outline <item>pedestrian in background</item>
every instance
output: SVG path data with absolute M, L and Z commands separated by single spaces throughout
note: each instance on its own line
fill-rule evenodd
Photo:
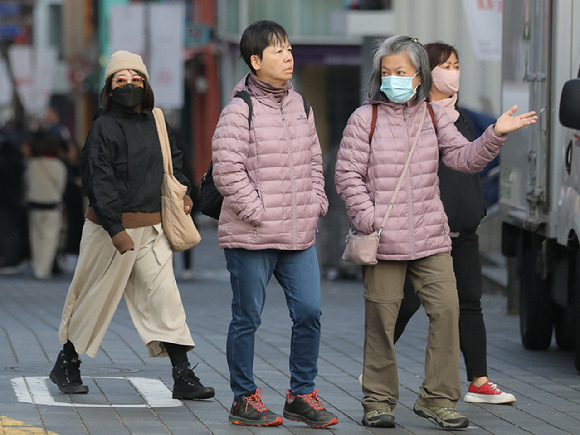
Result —
M 78 157 L 80 149 L 76 141 L 70 139 L 63 143 L 62 154 L 61 158 L 64 162 L 67 169 L 67 182 L 64 197 L 64 202 L 66 225 L 66 233 L 65 242 L 63 248 L 63 253 L 66 257 L 67 269 L 74 270 L 78 256 L 84 223 L 85 205 L 85 198 L 82 191 L 82 184 L 81 171 Z
M 501 404 L 513 403 L 517 400 L 513 394 L 503 392 L 487 378 L 487 348 L 486 333 L 481 304 L 482 288 L 482 278 L 477 229 L 486 212 L 486 206 L 482 193 L 479 174 L 465 174 L 449 168 L 440 161 L 438 170 L 440 194 L 448 220 L 452 245 L 451 253 L 459 300 L 459 339 L 461 351 L 464 357 L 469 386 L 464 401 L 471 402 Z M 434 104 L 442 107 L 459 132 L 469 141 L 474 141 L 473 129 L 467 114 L 457 106 L 460 78 L 460 70 L 457 49 L 447 44 L 439 42 L 425 45 L 433 79 L 433 84 L 428 99 Z M 395 342 L 399 339 L 410 319 L 421 305 L 409 278 L 405 281 L 404 295 L 395 327 Z
M 4 134 L 0 130 L 0 274 L 10 274 L 20 272 L 27 249 L 25 248 L 23 240 L 27 240 L 22 233 L 22 221 L 26 220 L 24 183 L 25 161 L 19 146 L 14 137 Z
M 234 88 L 231 100 L 222 111 L 213 138 L 213 177 L 216 187 L 224 197 L 218 227 L 219 245 L 224 251 L 232 289 L 232 318 L 228 332 L 226 350 L 234 399 L 228 420 L 235 424 L 255 426 L 275 426 L 283 423 L 283 419 L 265 406 L 261 398 L 261 389 L 255 384 L 253 368 L 255 338 L 266 296 L 266 286 L 273 275 L 284 289 L 292 324 L 290 351 L 290 388 L 287 392 L 283 415 L 287 419 L 301 421 L 313 427 L 325 427 L 338 423 L 336 416 L 327 410 L 319 399 L 315 385 L 320 340 L 321 292 L 315 238 L 318 219 L 327 212 L 328 206 L 322 170 L 322 155 L 313 115 L 291 84 L 294 63 L 289 38 L 283 27 L 273 21 L 257 21 L 244 30 L 240 43 L 240 54 L 251 70 Z M 242 90 L 250 101 L 234 97 Z
M 83 190 L 89 201 L 80 247 L 79 258 L 65 303 L 58 337 L 63 346 L 49 378 L 66 394 L 87 393 L 89 387 L 81 382 L 79 354 L 85 353 L 94 358 L 123 295 L 133 322 L 151 357 L 170 357 L 174 382 L 173 399 L 206 399 L 214 396 L 214 389 L 203 385 L 190 367 L 187 354 L 194 346 L 174 274 L 171 248 L 161 225 L 161 186 L 163 170 L 163 158 L 153 113 L 154 97 L 146 67 L 139 55 L 122 50 L 113 53 L 105 71 L 105 85 L 101 92 L 102 111 L 93 123 L 80 156 Z M 190 185 L 181 172 L 181 152 L 170 134 L 171 151 L 174 175 L 182 184 Z M 184 199 L 184 211 L 191 212 L 191 201 L 187 195 Z
M 335 178 L 338 193 L 345 202 L 347 212 L 356 231 L 367 235 L 377 230 L 389 208 L 390 216 L 380 234 L 380 244 L 377 255 L 378 264 L 362 266 L 365 307 L 365 336 L 362 387 L 363 425 L 379 427 L 395 427 L 393 410 L 399 398 L 397 368 L 394 345 L 394 329 L 403 294 L 404 281 L 408 274 L 429 318 L 428 342 L 425 359 L 425 377 L 413 409 L 416 414 L 433 420 L 446 429 L 464 428 L 469 425 L 468 419 L 455 410 L 455 406 L 460 397 L 459 360 L 459 305 L 451 255 L 451 239 L 446 215 L 439 194 L 437 170 L 440 156 L 444 164 L 456 170 L 469 173 L 477 172 L 498 153 L 508 133 L 535 122 L 534 112 L 515 116 L 516 106 L 507 111 L 478 139 L 471 143 L 457 130 L 443 108 L 426 102 L 432 83 L 431 70 L 426 51 L 416 38 L 396 36 L 384 40 L 375 51 L 369 85 L 368 99 L 351 116 L 344 130 L 337 158 Z M 398 195 L 392 203 L 393 192 L 400 187 Z M 371 125 L 376 124 L 371 144 Z
M 63 211 L 62 206 L 67 178 L 67 170 L 64 164 L 58 157 L 60 139 L 42 130 L 32 132 L 31 146 L 32 156 L 29 161 L 25 176 L 26 198 L 28 210 L 29 233 L 31 264 L 35 279 L 48 279 L 52 277 L 53 268 L 60 242 L 60 235 L 63 224 Z

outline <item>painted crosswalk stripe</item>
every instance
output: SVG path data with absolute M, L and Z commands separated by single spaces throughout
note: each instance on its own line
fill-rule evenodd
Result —
M 171 397 L 171 392 L 163 382 L 157 379 L 153 379 L 140 377 L 94 377 L 91 379 L 115 379 L 124 380 L 130 382 L 139 393 L 145 403 L 126 404 L 104 404 L 72 403 L 67 400 L 67 396 L 63 396 L 63 401 L 55 400 L 50 391 L 47 385 L 48 377 L 23 377 L 11 378 L 14 391 L 19 402 L 26 403 L 33 403 L 39 405 L 70 407 L 96 407 L 131 408 L 150 407 L 154 408 L 182 406 L 182 402 Z

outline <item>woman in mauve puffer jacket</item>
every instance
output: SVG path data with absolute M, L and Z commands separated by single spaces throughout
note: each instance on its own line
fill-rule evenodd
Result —
M 379 427 L 394 427 L 393 411 L 398 399 L 398 384 L 394 342 L 394 327 L 403 295 L 403 286 L 407 273 L 430 320 L 425 365 L 425 376 L 414 410 L 418 415 L 432 419 L 446 429 L 467 428 L 469 421 L 454 409 L 460 395 L 458 319 L 459 315 L 458 300 L 451 256 L 451 242 L 447 218 L 440 198 L 437 172 L 440 156 L 443 163 L 453 169 L 468 173 L 477 172 L 496 156 L 505 141 L 507 133 L 535 122 L 534 112 L 513 116 L 516 106 L 505 113 L 472 144 L 460 134 L 443 109 L 433 105 L 431 117 L 426 102 L 432 83 L 431 70 L 425 49 L 414 37 L 398 36 L 383 41 L 375 52 L 367 101 L 352 114 L 344 131 L 337 159 L 335 178 L 338 193 L 344 201 L 353 226 L 359 232 L 369 234 L 378 230 L 397 185 L 415 137 L 420 136 L 387 222 L 381 233 L 376 265 L 362 266 L 365 304 L 365 334 L 363 376 L 363 425 Z M 369 145 L 373 105 L 377 105 L 376 129 Z

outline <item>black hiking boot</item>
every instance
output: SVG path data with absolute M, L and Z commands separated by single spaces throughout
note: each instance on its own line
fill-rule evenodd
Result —
M 206 387 L 203 385 L 190 367 L 189 363 L 182 363 L 173 367 L 172 373 L 174 381 L 173 396 L 174 399 L 185 399 L 189 400 L 208 399 L 214 397 L 215 393 L 214 388 L 210 387 Z
M 83 384 L 80 373 L 80 365 L 81 361 L 76 357 L 70 357 L 66 355 L 61 351 L 58 356 L 56 363 L 49 376 L 50 380 L 56 384 L 61 392 L 68 394 L 86 394 L 89 390 L 88 386 Z

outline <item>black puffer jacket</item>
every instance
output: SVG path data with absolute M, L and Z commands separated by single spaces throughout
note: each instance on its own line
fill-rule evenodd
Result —
M 79 156 L 82 176 L 83 192 L 89 199 L 89 205 L 93 207 L 101 224 L 111 237 L 124 230 L 122 223 L 122 212 L 137 212 L 152 213 L 159 212 L 161 208 L 161 185 L 163 169 L 162 155 L 154 118 L 151 110 L 145 110 L 140 113 L 113 105 L 112 110 L 103 112 L 94 122 L 88 134 L 85 144 Z M 189 180 L 182 174 L 182 151 L 177 147 L 172 130 L 168 127 L 169 140 L 171 145 L 174 174 L 181 183 L 190 186 Z
M 483 218 L 486 214 L 486 205 L 484 201 L 481 187 L 479 174 L 465 174 L 450 169 L 440 162 L 438 171 L 440 188 L 440 194 L 448 220 L 451 232 L 457 232 L 462 233 L 475 231 Z M 458 108 L 460 115 L 454 126 L 470 141 L 474 140 L 472 127 L 468 117 L 461 109 Z

